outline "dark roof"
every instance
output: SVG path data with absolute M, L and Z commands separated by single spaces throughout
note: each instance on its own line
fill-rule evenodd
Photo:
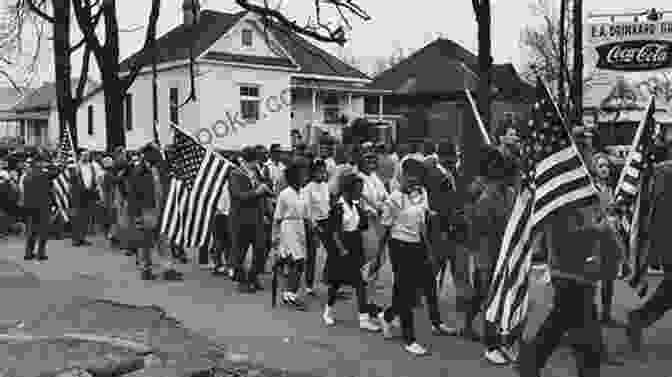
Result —
M 17 113 L 26 112 L 33 112 L 37 111 L 50 110 L 56 98 L 56 87 L 54 82 L 46 82 L 41 86 L 31 91 L 27 91 L 25 96 L 9 110 Z M 79 81 L 77 77 L 72 80 L 72 88 L 74 92 Z M 89 87 L 96 87 L 98 84 L 91 80 L 89 80 Z
M 313 74 L 329 76 L 335 76 L 359 79 L 371 79 L 366 74 L 340 60 L 336 57 L 313 44 L 295 33 L 277 27 L 273 34 L 283 47 L 292 57 L 300 67 L 300 73 L 305 74 Z
M 246 55 L 232 54 L 220 52 L 208 52 L 203 58 L 210 60 L 232 62 L 254 64 L 276 66 L 295 68 L 299 68 L 288 59 L 282 58 L 258 56 Z
M 157 63 L 163 63 L 189 59 L 191 46 L 195 56 L 199 56 L 218 40 L 233 26 L 241 19 L 245 12 L 241 12 L 233 14 L 218 12 L 210 10 L 203 10 L 200 14 L 200 18 L 193 29 L 183 24 L 177 26 L 157 39 L 158 58 Z M 151 54 L 144 53 L 144 50 L 140 50 L 120 63 L 120 68 L 121 72 L 127 71 L 136 64 L 140 63 L 147 66 L 151 61 Z
M 472 90 L 476 89 L 478 78 L 478 60 L 477 56 L 451 40 L 439 38 L 423 48 L 417 51 L 394 66 L 375 77 L 369 87 L 376 89 L 392 90 L 404 94 L 409 94 L 405 87 L 409 85 L 409 80 L 415 80 L 411 94 L 416 93 L 447 93 L 461 91 L 467 88 Z M 493 85 L 499 90 L 498 95 L 506 98 L 525 99 L 533 98 L 535 92 L 533 87 L 521 80 L 512 64 L 493 65 Z
M 163 63 L 189 59 L 189 48 L 193 47 L 195 56 L 199 56 L 203 53 L 225 34 L 244 16 L 246 12 L 232 14 L 209 10 L 203 10 L 200 15 L 200 19 L 193 29 L 181 24 L 157 39 L 157 48 L 159 52 L 158 63 Z M 278 41 L 297 63 L 300 69 L 299 73 L 310 74 L 329 75 L 353 78 L 370 79 L 367 75 L 345 63 L 301 37 L 276 25 L 269 26 Z M 120 63 L 121 72 L 127 71 L 132 66 L 139 63 L 145 65 L 151 62 L 151 54 L 144 53 L 142 49 Z M 236 54 L 236 58 L 232 56 L 228 59 L 248 60 L 251 58 Z M 277 65 L 278 61 L 273 60 L 270 65 Z M 285 61 L 282 66 L 288 66 Z

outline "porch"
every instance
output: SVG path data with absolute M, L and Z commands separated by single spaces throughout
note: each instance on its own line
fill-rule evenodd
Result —
M 316 144 L 322 135 L 327 134 L 341 142 L 343 135 L 343 128 L 351 124 L 355 119 L 364 118 L 372 120 L 395 121 L 384 115 L 382 109 L 383 96 L 390 93 L 389 91 L 366 88 L 366 82 L 343 82 L 292 78 L 291 87 L 292 92 L 291 127 L 292 133 L 300 135 L 292 143 L 300 141 L 309 144 Z M 371 107 L 364 104 L 373 101 L 377 103 L 380 110 L 376 113 L 367 112 Z
M 0 122 L 2 129 L 0 132 L 0 136 L 15 137 L 23 140 L 24 145 L 39 146 L 46 146 L 49 142 L 48 128 L 49 116 L 48 110 L 31 112 L 6 112 L 0 115 Z

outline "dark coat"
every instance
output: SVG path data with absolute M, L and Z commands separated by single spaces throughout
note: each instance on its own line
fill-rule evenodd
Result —
M 265 196 L 260 196 L 255 192 L 256 188 L 249 176 L 244 173 L 241 169 L 233 169 L 230 176 L 228 188 L 230 193 L 231 201 L 230 214 L 235 233 L 235 228 L 242 225 L 248 225 L 263 224 L 264 220 L 266 199 Z
M 58 176 L 59 172 L 54 169 L 35 167 L 29 170 L 23 182 L 23 187 L 24 193 L 23 195 L 25 208 L 34 209 L 47 210 L 51 207 L 52 199 L 51 193 L 52 191 L 52 180 Z
M 664 264 L 672 264 L 672 256 L 668 245 L 672 244 L 672 232 L 670 232 L 669 224 L 672 223 L 672 196 L 669 189 L 672 185 L 672 161 L 667 161 L 656 166 L 650 189 L 651 207 L 645 222 L 642 226 L 643 231 L 648 228 L 648 235 L 643 235 L 643 238 L 648 238 L 650 242 L 649 256 L 649 260 L 663 263 Z
M 129 215 L 133 218 L 142 215 L 144 210 L 155 210 L 157 207 L 158 182 L 155 182 L 155 178 L 149 167 L 141 167 L 136 170 L 132 170 L 127 178 L 128 206 Z
M 87 191 L 84 184 L 83 179 L 81 175 L 77 169 L 69 169 L 69 180 L 70 186 L 71 202 L 72 208 L 82 208 L 87 207 L 89 203 L 87 195 Z

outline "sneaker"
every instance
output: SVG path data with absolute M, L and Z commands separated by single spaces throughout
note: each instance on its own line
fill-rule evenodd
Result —
M 441 336 L 454 336 L 458 334 L 459 330 L 456 328 L 450 327 L 448 326 L 444 323 L 440 323 L 436 325 L 432 325 L 432 332 L 434 335 Z
M 487 361 L 495 365 L 505 365 L 510 363 L 510 361 L 508 357 L 498 348 L 491 350 L 486 350 L 484 354 L 485 357 Z
M 37 260 L 41 262 L 46 261 L 48 260 L 48 256 L 44 255 L 39 255 L 38 257 L 37 255 Z
M 30 261 L 35 259 L 36 258 L 34 254 L 29 254 L 31 255 L 24 255 L 24 260 L 26 261 Z
M 315 296 L 316 294 L 314 289 L 312 288 L 305 288 L 305 294 L 309 296 Z
M 397 316 L 396 316 L 391 323 L 392 326 L 396 328 L 400 328 L 401 326 L 400 318 Z
M 331 326 L 335 325 L 335 320 L 333 316 L 333 310 L 330 306 L 325 306 L 324 313 L 323 311 L 322 318 L 326 326 Z
M 404 345 L 404 349 L 408 352 L 415 356 L 424 356 L 429 354 L 429 352 L 427 349 L 416 342 L 413 343 L 405 346 Z
M 387 339 L 391 339 L 393 337 L 392 330 L 392 322 L 390 322 L 386 321 L 384 315 L 384 311 L 379 313 L 377 317 L 382 331 L 383 338 Z
M 381 330 L 380 326 L 378 326 L 370 317 L 367 312 L 366 314 L 360 314 L 359 317 L 359 325 L 360 329 L 372 332 L 377 332 Z

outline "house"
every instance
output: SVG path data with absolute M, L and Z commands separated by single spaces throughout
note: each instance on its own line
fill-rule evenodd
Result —
M 22 94 L 31 89 L 27 88 L 18 88 L 18 89 L 11 87 L 2 87 L 0 90 L 0 140 L 6 140 L 20 138 L 20 123 L 14 119 L 14 114 L 10 109 L 22 99 Z
M 385 116 L 392 114 L 401 115 L 397 132 L 397 139 L 401 141 L 414 139 L 451 140 L 457 144 L 461 144 L 461 136 L 466 125 L 473 123 L 473 114 L 472 107 L 464 91 L 469 90 L 475 98 L 479 80 L 478 57 L 450 39 L 439 38 L 376 77 L 368 88 L 393 92 L 381 97 L 371 97 L 366 100 L 366 113 L 381 113 Z M 504 124 L 515 123 L 526 119 L 534 99 L 534 88 L 521 80 L 512 64 L 494 64 L 492 75 L 492 88 L 493 100 L 490 130 L 492 134 Z
M 201 143 L 222 149 L 237 150 L 243 145 L 278 143 L 285 146 L 292 145 L 291 133 L 300 134 L 304 140 L 314 140 L 320 129 L 339 137 L 344 121 L 364 114 L 364 95 L 386 92 L 366 87 L 372 80 L 364 74 L 299 36 L 278 26 L 265 25 L 255 13 L 246 12 L 232 14 L 200 9 L 196 0 L 185 0 L 183 23 L 157 39 L 158 123 L 159 139 L 163 144 L 171 142 L 170 124 L 175 124 L 196 137 Z M 123 125 L 128 149 L 135 149 L 153 140 L 153 117 L 151 53 L 139 51 L 121 62 L 122 73 L 127 73 L 139 63 L 144 66 L 124 99 Z M 106 149 L 104 102 L 102 90 L 96 90 L 86 99 L 78 111 L 78 133 L 81 146 L 96 149 Z M 195 100 L 186 102 L 191 90 L 189 57 L 194 56 L 194 78 Z

